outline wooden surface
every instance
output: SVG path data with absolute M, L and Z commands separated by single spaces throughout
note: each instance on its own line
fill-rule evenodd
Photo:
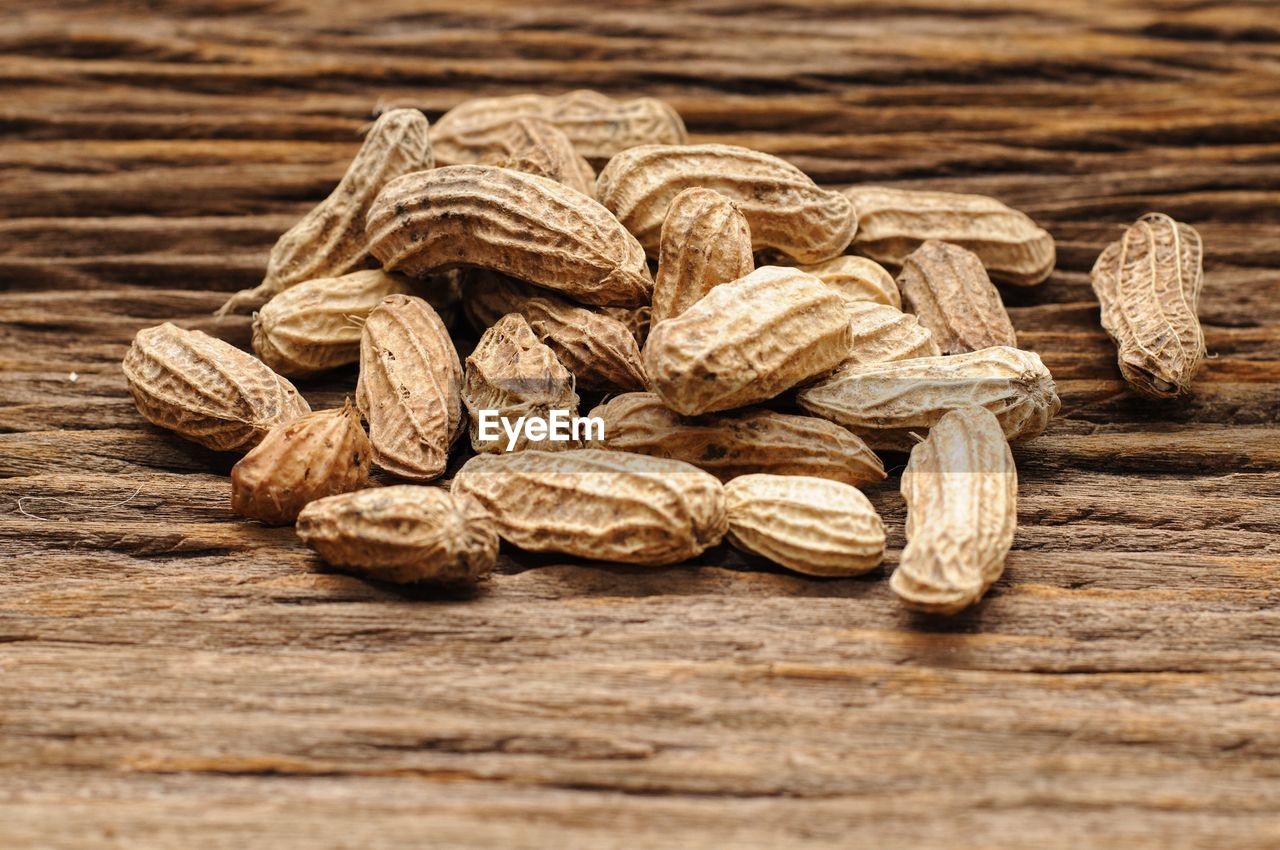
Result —
M 693 2 L 672 5 L 439 3 L 186 1 L 12 4 L 0 21 L 0 794 L 0 847 L 656 847 L 1280 847 L 1280 23 L 1273 4 L 915 0 L 840 4 Z M 646 570 L 510 558 L 475 594 L 403 592 L 324 572 L 287 529 L 267 530 L 228 515 L 229 462 L 143 424 L 127 398 L 118 362 L 136 329 L 171 318 L 245 342 L 247 318 L 216 324 L 209 315 L 229 292 L 257 283 L 273 240 L 336 182 L 378 103 L 415 103 L 432 117 L 470 95 L 582 86 L 669 98 L 699 140 L 741 143 L 784 155 L 825 183 L 876 182 L 990 193 L 1026 210 L 1058 238 L 1060 269 L 1041 288 L 1005 292 L 1022 345 L 1040 352 L 1058 379 L 1064 410 L 1043 437 L 1018 448 L 1021 525 L 1005 576 L 976 610 L 944 622 L 904 614 L 887 590 L 905 519 L 894 477 L 870 493 L 891 529 L 886 567 L 861 580 L 821 581 L 783 574 L 717 548 L 695 566 Z M 1198 226 L 1208 249 L 1203 312 L 1211 355 L 1192 398 L 1177 404 L 1138 401 L 1120 383 L 1086 278 L 1095 255 L 1132 218 L 1155 207 Z M 335 402 L 352 384 L 352 373 L 301 386 L 315 404 Z

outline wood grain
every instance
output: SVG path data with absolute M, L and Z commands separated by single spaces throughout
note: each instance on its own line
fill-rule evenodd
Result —
M 72 1 L 18 7 L 0 19 L 0 790 L 0 847 L 735 847 L 1280 847 L 1280 124 L 1280 28 L 1271 3 L 1013 0 L 800 3 L 705 0 L 663 4 L 245 0 Z M 719 547 L 689 566 L 656 570 L 505 556 L 498 575 L 472 593 L 395 590 L 324 571 L 287 529 L 265 529 L 229 515 L 228 460 L 145 425 L 126 396 L 118 362 L 136 329 L 170 318 L 245 345 L 249 319 L 210 317 L 227 294 L 258 282 L 273 239 L 333 187 L 379 105 L 416 104 L 432 118 L 467 96 L 578 87 L 670 99 L 697 140 L 749 145 L 786 157 L 829 186 L 862 182 L 988 193 L 1025 210 L 1057 237 L 1060 267 L 1043 287 L 1002 291 L 1022 345 L 1039 351 L 1059 381 L 1064 411 L 1043 437 L 1019 447 L 1020 527 L 1005 575 L 977 609 L 945 622 L 903 613 L 886 586 L 902 542 L 901 457 L 888 457 L 891 478 L 869 494 L 890 527 L 887 566 L 862 579 L 820 581 L 783 573 Z M 1195 225 L 1207 245 L 1202 315 L 1211 358 L 1185 403 L 1146 402 L 1125 392 L 1088 286 L 1088 267 L 1125 224 L 1153 208 Z M 355 377 L 348 369 L 299 386 L 317 408 L 341 402 Z

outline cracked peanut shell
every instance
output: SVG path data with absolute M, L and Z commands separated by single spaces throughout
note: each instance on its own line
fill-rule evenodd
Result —
M 927 239 L 922 245 L 905 258 L 897 282 L 908 309 L 917 316 L 921 325 L 928 329 L 944 354 L 958 354 L 999 345 L 1017 347 L 1017 340 L 1013 326 L 1000 296 L 977 255 L 960 246 Z

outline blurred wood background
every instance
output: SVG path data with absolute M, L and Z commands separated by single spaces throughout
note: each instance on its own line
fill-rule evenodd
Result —
M 910 0 L 879 2 L 542 3 L 254 0 L 11 3 L 0 24 L 0 846 L 17 848 L 323 846 L 650 848 L 1280 847 L 1280 32 L 1275 3 Z M 948 621 L 906 615 L 887 590 L 904 520 L 896 476 L 870 493 L 892 530 L 886 568 L 858 580 L 801 579 L 717 548 L 691 567 L 636 569 L 512 558 L 473 595 L 398 591 L 323 571 L 288 529 L 266 530 L 228 515 L 228 460 L 145 425 L 127 397 L 118 362 L 137 329 L 171 318 L 245 343 L 248 318 L 216 323 L 209 314 L 232 291 L 257 283 L 273 240 L 336 183 L 378 104 L 416 104 L 432 118 L 471 95 L 584 88 L 668 98 L 698 140 L 745 144 L 787 157 L 825 184 L 868 182 L 989 193 L 1027 211 L 1058 238 L 1060 268 L 1043 287 L 1005 293 L 1022 345 L 1040 352 L 1058 379 L 1064 410 L 1043 437 L 1018 447 L 1021 525 L 1005 576 L 978 608 Z M 1195 224 L 1208 249 L 1203 315 L 1210 354 L 1192 399 L 1151 403 L 1125 393 L 1087 281 L 1093 258 L 1124 224 L 1153 208 Z M 336 402 L 354 381 L 352 372 L 301 386 L 314 403 Z

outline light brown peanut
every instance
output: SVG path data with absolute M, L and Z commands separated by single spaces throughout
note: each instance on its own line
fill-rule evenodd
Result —
M 921 326 L 916 317 L 884 304 L 869 302 L 845 302 L 845 309 L 850 321 L 852 336 L 851 345 L 840 367 L 902 360 L 940 355 L 941 351 L 929 330 Z
M 409 480 L 429 480 L 442 474 L 447 464 L 449 448 L 465 426 L 460 395 L 463 376 L 460 361 L 447 330 L 434 310 L 423 299 L 395 294 L 383 300 L 369 315 L 363 330 L 356 401 L 368 424 L 374 461 L 387 472 Z
M 371 447 L 356 410 L 348 400 L 343 408 L 314 412 L 273 428 L 264 439 L 232 468 L 232 511 L 238 515 L 256 519 L 269 525 L 291 524 L 305 505 L 321 498 L 362 489 L 368 486 Z
M 751 235 L 746 219 L 732 201 L 714 190 L 695 187 L 682 191 L 672 199 L 661 228 L 660 251 L 652 304 L 652 321 L 657 322 L 679 315 L 716 285 L 735 280 L 748 274 L 754 269 Z
M 871 186 L 855 186 L 845 191 L 857 210 L 859 227 L 852 249 L 883 263 L 900 266 L 908 255 L 926 240 L 933 239 L 959 245 L 977 254 L 991 277 L 1002 282 L 1018 285 L 1035 285 L 1046 279 L 1055 267 L 1055 248 L 1053 238 L 1024 214 L 986 196 Z
M 977 255 L 960 246 L 934 240 L 928 240 L 906 257 L 897 282 L 908 309 L 917 316 L 921 325 L 928 329 L 944 354 L 958 354 L 999 345 L 1017 347 L 1016 334 L 1001 298 Z
M 555 352 L 562 363 L 575 376 L 577 388 L 595 391 L 625 391 L 643 388 L 645 381 L 640 352 L 632 330 L 615 317 L 624 311 L 632 315 L 641 311 L 630 308 L 588 308 L 577 305 L 548 291 L 524 284 L 504 275 L 476 269 L 466 275 L 464 309 L 473 326 L 482 332 L 507 313 L 518 312 L 525 317 L 534 333 Z
M 432 129 L 431 135 L 439 160 L 446 165 L 476 162 L 501 150 L 501 138 L 510 124 L 526 117 L 544 119 L 562 130 L 581 154 L 599 166 L 623 149 L 644 144 L 684 144 L 688 135 L 679 114 L 665 102 L 652 98 L 617 100 L 589 90 L 578 90 L 554 97 L 531 94 L 467 100 L 446 112 Z
M 765 266 L 736 281 L 719 285 L 679 316 L 654 325 L 642 354 L 649 387 L 671 409 L 688 416 L 745 406 L 771 398 L 788 389 L 836 367 L 848 353 L 853 335 L 844 302 L 818 279 L 796 269 Z
M 494 518 L 500 537 L 526 551 L 557 552 L 596 560 L 651 565 L 673 564 L 694 557 L 720 541 L 727 530 L 723 488 L 716 478 L 687 464 L 630 453 L 591 449 L 576 449 L 558 452 L 527 451 L 508 454 L 483 454 L 469 459 L 453 480 L 453 493 L 475 496 Z
M 863 441 L 841 426 L 817 417 L 793 415 L 758 409 L 748 409 L 725 414 L 686 418 L 669 409 L 653 393 L 628 393 L 612 398 L 591 411 L 590 416 L 602 419 L 605 437 L 594 446 L 688 462 L 725 481 L 753 472 L 826 478 L 857 486 L 885 479 L 882 463 Z
M 272 428 L 310 412 L 309 405 L 289 381 L 252 356 L 223 341 L 199 331 L 184 330 L 169 322 L 139 331 L 121 365 L 139 413 L 150 422 L 215 451 L 246 451 L 259 443 Z
M 1003 572 L 1005 560 L 1013 541 L 1017 520 L 1017 475 L 1012 455 L 997 418 L 984 407 L 965 407 L 947 413 L 934 425 L 926 439 L 914 447 L 901 481 L 901 492 L 907 504 L 906 545 L 889 585 L 906 607 L 931 613 L 953 614 L 978 601 Z
M 801 263 L 815 263 L 840 255 L 850 243 L 858 224 L 853 204 L 839 192 L 822 189 L 798 168 L 775 156 L 736 146 L 710 144 L 677 146 L 650 145 L 628 149 L 614 157 L 596 179 L 599 198 L 637 238 L 653 258 L 659 255 L 661 229 L 669 207 L 680 191 L 696 186 L 712 189 L 734 201 L 748 222 L 755 250 L 775 249 Z
M 1141 394 L 1154 398 L 1170 398 L 1189 392 L 1191 382 L 1207 353 L 1198 315 L 1198 303 L 1203 280 L 1203 247 L 1198 231 L 1161 213 L 1148 213 L 1127 229 L 1122 239 L 1106 247 L 1092 269 L 1092 285 L 1101 305 L 1102 325 L 1117 346 L 1119 368 L 1126 381 Z
M 871 259 L 850 255 L 844 255 L 823 262 L 796 266 L 801 270 L 817 277 L 834 290 L 846 301 L 879 303 L 901 309 L 902 303 L 897 283 L 888 271 Z
M 493 166 L 458 165 L 407 175 L 388 184 L 375 200 L 368 217 L 369 250 L 389 269 L 417 276 L 467 266 L 489 269 L 559 292 L 586 303 L 634 306 L 650 301 L 653 286 L 642 247 L 603 206 L 582 193 L 547 178 Z
M 480 438 L 480 417 L 483 410 L 497 411 L 499 419 L 514 428 L 521 417 L 531 416 L 546 419 L 552 410 L 563 410 L 576 417 L 578 402 L 573 377 L 558 360 L 555 353 L 538 339 L 525 319 L 516 312 L 503 317 L 483 334 L 472 354 L 466 360 L 462 399 L 470 418 L 470 437 L 472 446 L 476 452 L 497 452 L 527 449 L 558 450 L 575 447 L 571 441 L 530 440 L 521 432 L 509 449 L 504 426 L 500 426 L 499 439 L 486 441 Z
M 1037 354 L 1008 347 L 995 347 L 960 355 L 918 358 L 877 364 L 845 366 L 826 379 L 797 393 L 797 402 L 804 409 L 842 425 L 863 438 L 871 448 L 907 451 L 915 444 L 913 433 L 922 434 L 952 409 L 975 404 L 995 413 L 1009 439 L 1031 438 L 1041 433 L 1060 406 L 1054 381 Z
M 536 118 L 520 118 L 509 124 L 497 137 L 499 152 L 484 159 L 483 163 L 538 175 L 561 183 L 595 198 L 595 173 L 590 164 L 577 152 L 568 136 L 550 122 Z
M 478 580 L 494 568 L 500 543 L 492 520 L 476 500 L 434 487 L 397 485 L 332 496 L 308 504 L 298 516 L 296 530 L 298 537 L 330 565 L 369 579 L 398 583 L 423 582 L 468 582 Z
M 740 549 L 763 557 L 800 573 L 819 576 L 853 576 L 865 573 L 881 563 L 885 544 L 885 527 L 868 498 L 855 488 L 837 481 L 812 477 L 751 474 L 737 477 L 725 486 L 729 542 Z
M 256 307 L 278 293 L 308 280 L 341 276 L 372 263 L 365 233 L 366 214 L 375 197 L 386 183 L 401 175 L 432 168 L 434 164 L 429 137 L 428 120 L 417 109 L 396 109 L 384 113 L 370 129 L 360 150 L 334 191 L 277 241 L 270 254 L 264 279 L 257 287 L 238 292 L 219 309 L 219 314 L 226 314 L 245 307 Z

